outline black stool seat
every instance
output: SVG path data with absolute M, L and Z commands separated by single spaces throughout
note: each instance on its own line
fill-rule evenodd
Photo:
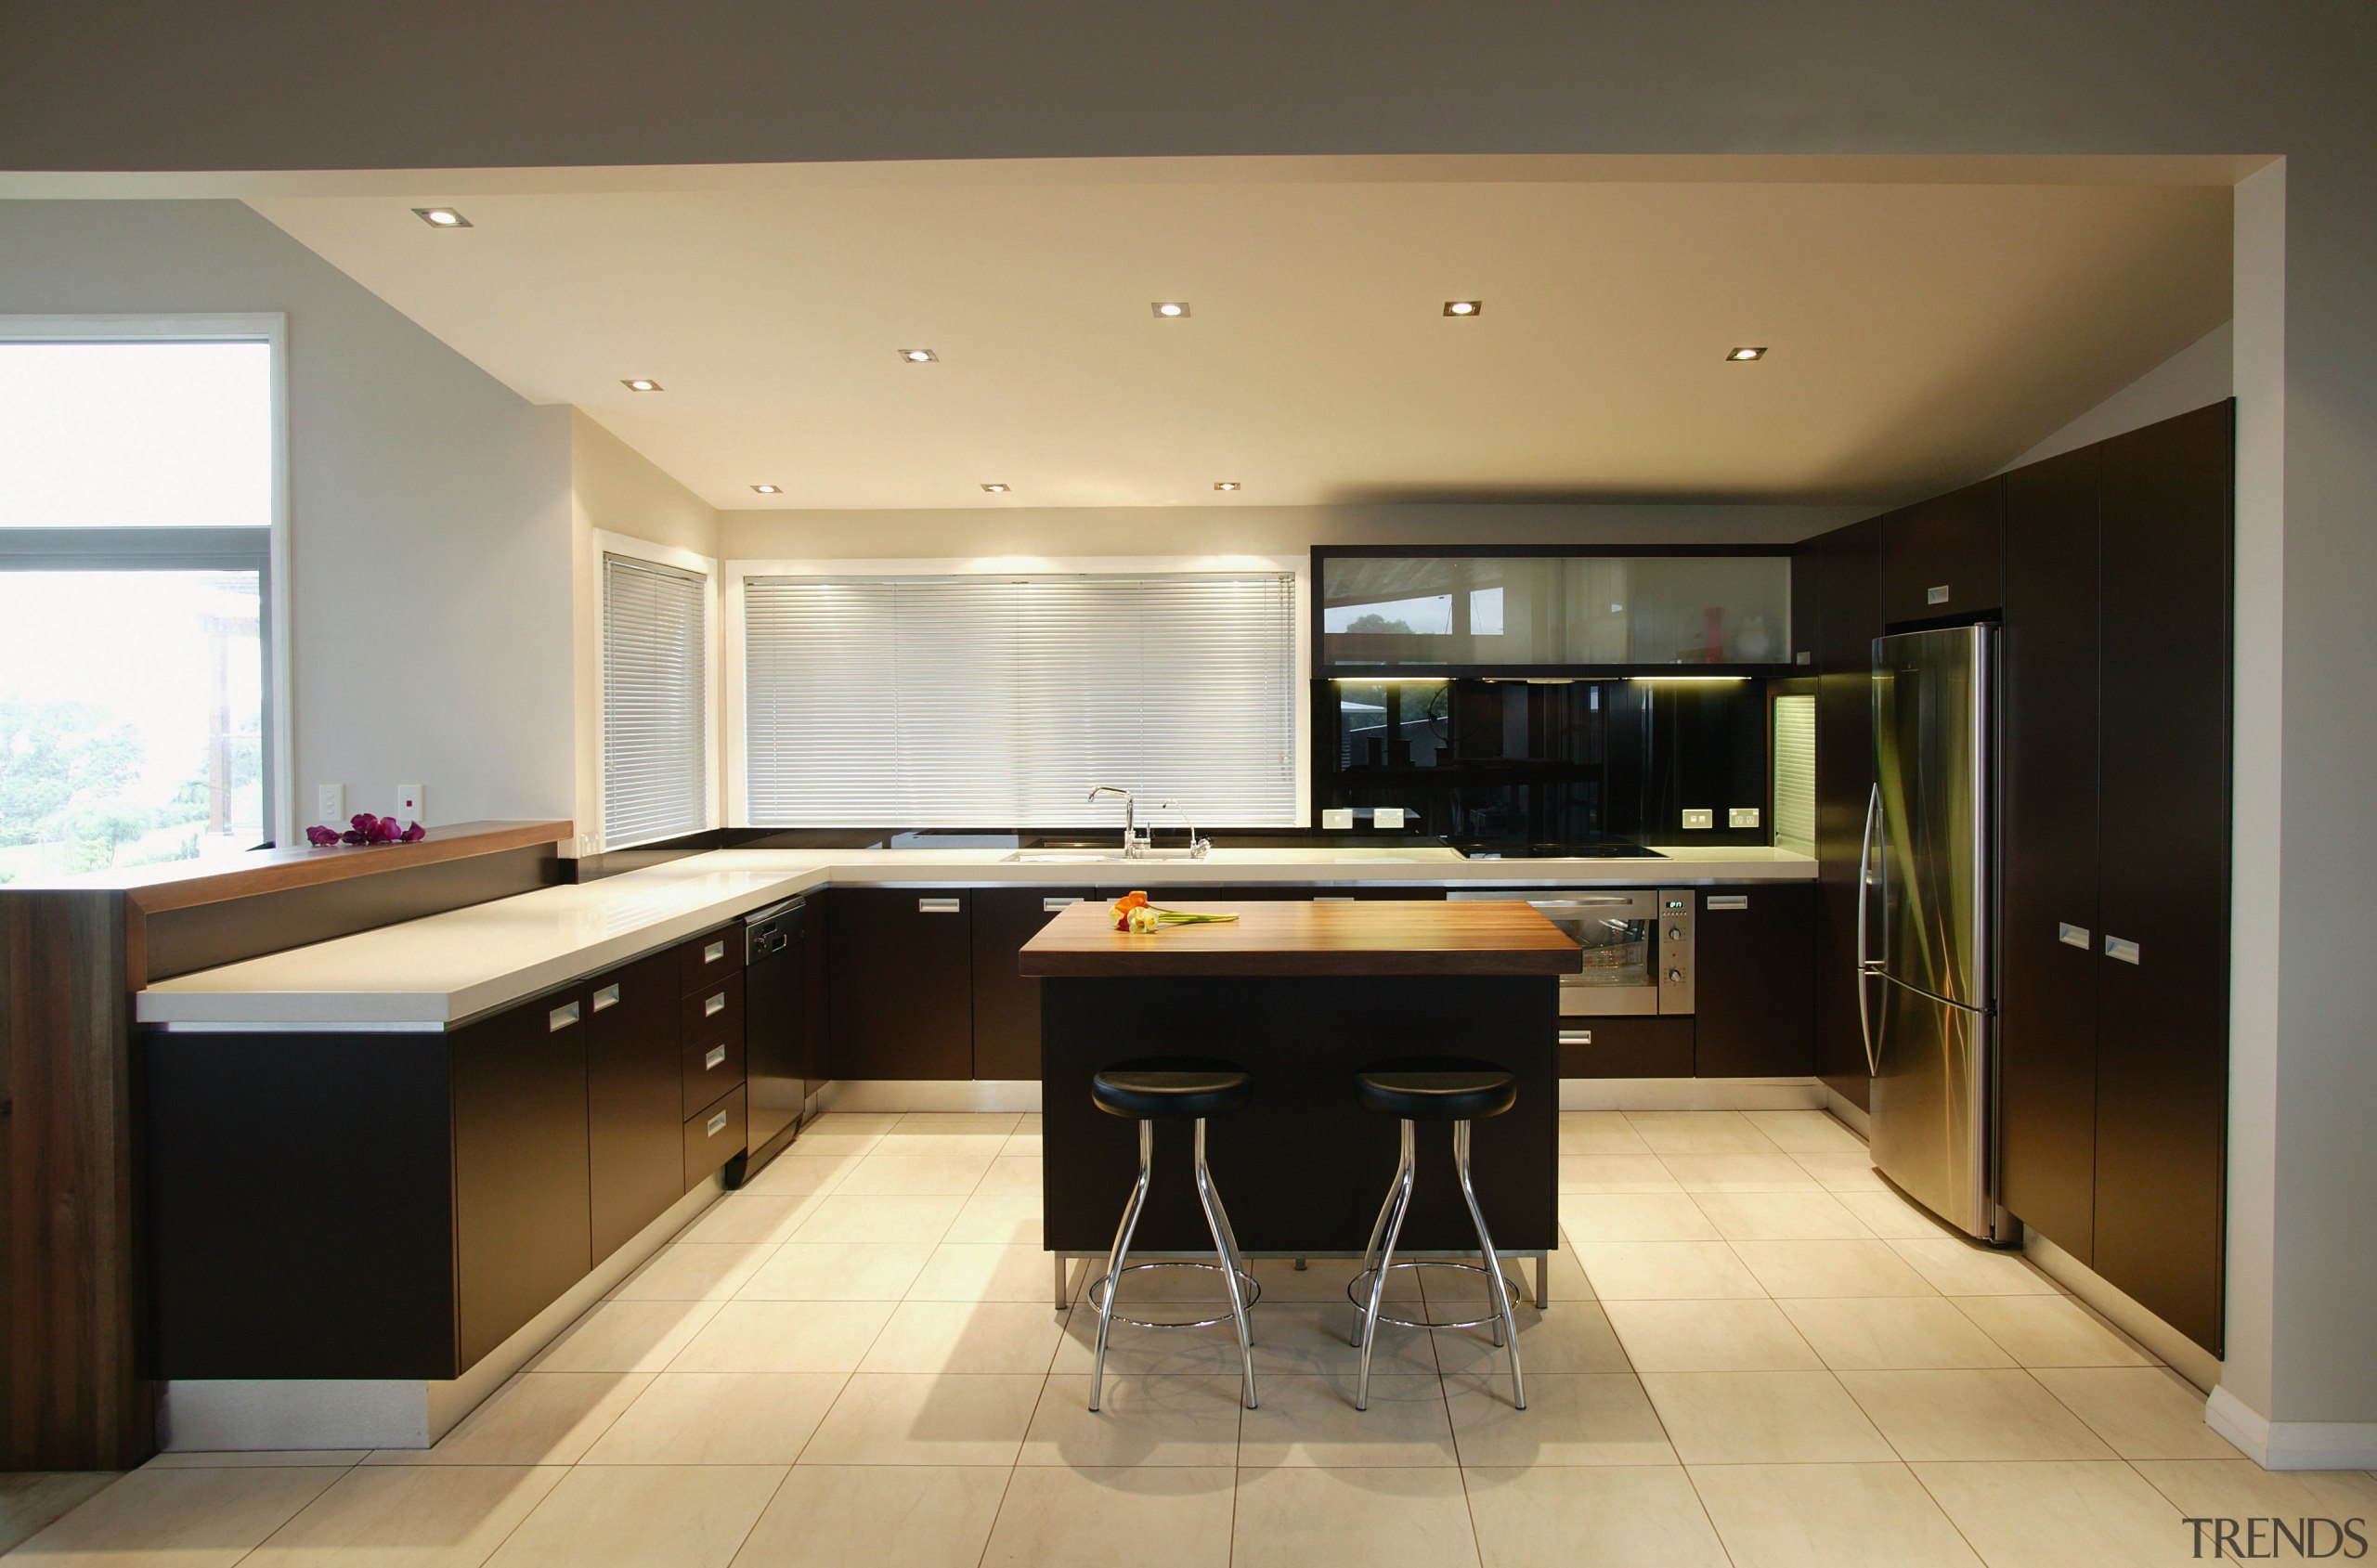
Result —
M 1357 1096 L 1367 1108 L 1413 1121 L 1464 1121 L 1489 1118 L 1509 1110 L 1516 1101 L 1516 1082 L 1513 1075 L 1486 1061 L 1451 1057 L 1416 1057 L 1377 1064 L 1357 1075 Z
M 1242 1107 L 1251 1095 L 1251 1076 L 1233 1063 L 1214 1058 L 1146 1058 L 1121 1063 L 1093 1076 L 1092 1097 L 1101 1110 L 1127 1119 L 1190 1121 L 1214 1116 Z

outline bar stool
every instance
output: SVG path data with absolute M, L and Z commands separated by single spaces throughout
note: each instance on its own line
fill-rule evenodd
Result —
M 1396 1172 L 1365 1251 L 1362 1270 L 1346 1288 L 1357 1309 L 1352 1340 L 1361 1350 L 1356 1406 L 1365 1410 L 1376 1330 L 1381 1322 L 1413 1328 L 1461 1328 L 1492 1324 L 1494 1343 L 1508 1349 L 1514 1406 L 1523 1410 L 1526 1405 L 1511 1295 L 1470 1178 L 1472 1121 L 1500 1115 L 1516 1103 L 1514 1076 L 1487 1062 L 1466 1058 L 1420 1057 L 1378 1064 L 1356 1075 L 1357 1095 L 1365 1108 L 1400 1119 L 1400 1150 Z M 1440 1259 L 1394 1261 L 1394 1250 L 1409 1206 L 1415 1171 L 1415 1124 L 1422 1121 L 1452 1124 L 1452 1152 L 1460 1186 L 1474 1228 L 1484 1267 Z M 1440 1268 L 1485 1275 L 1495 1308 L 1491 1316 L 1463 1320 L 1417 1320 L 1383 1316 L 1381 1308 L 1387 1272 L 1396 1269 Z
M 1117 1232 L 1106 1274 L 1089 1285 L 1087 1295 L 1100 1312 L 1088 1409 L 1099 1409 L 1103 1369 L 1121 1275 L 1131 1272 L 1168 1268 L 1203 1269 L 1222 1273 L 1241 1354 L 1243 1404 L 1248 1410 L 1257 1407 L 1248 1311 L 1260 1296 L 1260 1286 L 1244 1267 L 1227 1212 L 1209 1175 L 1205 1147 L 1206 1118 L 1241 1108 L 1251 1096 L 1250 1076 L 1233 1063 L 1201 1058 L 1152 1058 L 1119 1064 L 1093 1075 L 1092 1098 L 1100 1110 L 1138 1122 L 1139 1170 Z M 1193 1123 L 1193 1174 L 1198 1195 L 1219 1262 L 1163 1261 L 1128 1264 L 1125 1260 L 1151 1181 L 1154 1123 L 1159 1121 L 1188 1121 Z M 1121 1320 L 1128 1325 L 1152 1328 L 1209 1327 L 1226 1320 L 1219 1316 L 1192 1320 Z

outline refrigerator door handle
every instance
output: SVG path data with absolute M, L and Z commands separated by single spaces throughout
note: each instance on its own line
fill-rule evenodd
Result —
M 1856 982 L 1861 1039 L 1869 1067 L 1869 1076 L 1878 1076 L 1878 1066 L 1873 1043 L 1868 995 L 1870 978 L 1884 972 L 1884 959 L 1867 957 L 1866 945 L 1869 927 L 1868 906 L 1875 824 L 1881 805 L 1878 782 L 1872 788 L 1862 837 L 1857 901 Z

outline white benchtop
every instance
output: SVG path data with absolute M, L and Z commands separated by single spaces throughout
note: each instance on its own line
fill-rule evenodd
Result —
M 1817 863 L 1810 857 L 1767 848 L 1659 847 L 1663 859 L 1467 861 L 1448 848 L 1215 849 L 1205 860 L 1016 862 L 1007 849 L 754 850 L 714 851 L 583 884 L 554 887 L 154 983 L 136 995 L 138 1021 L 183 1025 L 432 1029 L 494 1008 L 670 943 L 785 898 L 824 886 L 1131 887 L 1266 883 L 1551 887 L 1587 885 L 1660 886 L 1815 878 Z

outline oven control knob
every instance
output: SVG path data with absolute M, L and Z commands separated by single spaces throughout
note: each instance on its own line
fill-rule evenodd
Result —
M 1670 941 L 1682 941 L 1683 934 L 1680 927 L 1670 927 L 1667 934 L 1668 938 Z
M 1669 969 L 1667 978 L 1671 983 L 1681 983 L 1683 978 L 1683 975 L 1682 969 Z

